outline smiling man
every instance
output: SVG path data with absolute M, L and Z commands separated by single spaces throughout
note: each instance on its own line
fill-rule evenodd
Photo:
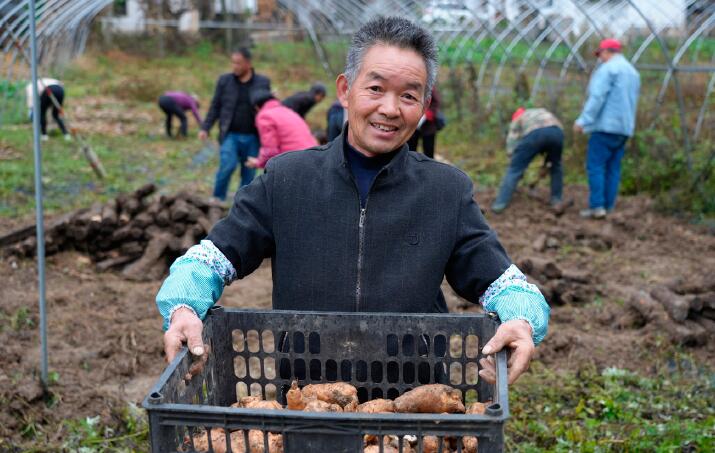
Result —
M 273 273 L 273 305 L 274 309 L 425 313 L 448 311 L 440 286 L 444 276 L 459 295 L 498 313 L 503 322 L 493 339 L 482 348 L 485 356 L 507 347 L 513 349 L 509 363 L 510 383 L 526 370 L 534 352 L 534 347 L 546 334 L 550 309 L 536 287 L 527 283 L 523 274 L 513 265 L 473 199 L 471 179 L 458 169 L 408 150 L 407 144 L 427 106 L 437 70 L 436 48 L 432 37 L 423 29 L 402 18 L 377 18 L 364 25 L 353 38 L 344 73 L 336 81 L 338 96 L 349 117 L 340 137 L 322 147 L 282 154 L 270 160 L 263 175 L 239 190 L 228 216 L 217 223 L 207 237 L 172 264 L 171 272 L 157 296 L 157 305 L 165 321 L 165 351 L 170 361 L 186 341 L 192 353 L 202 355 L 201 320 L 221 295 L 224 286 L 253 272 L 265 258 L 271 258 Z M 494 382 L 494 363 L 491 357 L 482 360 L 481 377 Z

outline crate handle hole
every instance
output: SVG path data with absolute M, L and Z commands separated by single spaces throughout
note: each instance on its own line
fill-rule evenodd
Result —
M 502 409 L 501 405 L 498 403 L 493 403 L 486 408 L 486 411 L 487 415 L 496 416 L 502 415 L 503 410 Z
M 163 398 L 163 395 L 159 392 L 152 392 L 149 397 L 149 402 L 153 404 L 157 404 L 160 403 Z

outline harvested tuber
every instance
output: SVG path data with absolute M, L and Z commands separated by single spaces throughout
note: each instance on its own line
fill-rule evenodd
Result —
M 337 404 L 329 403 L 321 400 L 315 399 L 310 399 L 306 404 L 304 411 L 309 412 L 344 412 L 341 406 Z
M 338 405 L 346 412 L 354 412 L 358 405 L 357 389 L 353 386 L 347 383 L 341 382 L 321 384 L 311 384 L 307 385 L 301 390 L 304 397 L 310 399 L 315 398 L 319 400 Z
M 401 413 L 465 413 L 465 408 L 462 402 L 460 392 L 447 385 L 441 384 L 430 384 L 421 386 L 411 390 L 394 400 L 395 411 Z
M 227 452 L 225 431 L 221 428 L 213 428 L 211 431 L 211 445 L 213 453 L 225 453 Z M 199 452 L 209 452 L 209 445 L 208 432 L 205 431 L 201 433 L 194 435 L 193 440 L 194 449 Z M 231 449 L 234 452 L 241 452 L 245 451 L 245 445 L 243 433 L 242 431 L 236 431 L 231 433 L 230 437 Z M 184 441 L 185 447 L 191 447 L 190 439 L 186 436 Z
M 386 435 L 382 437 L 382 441 L 384 452 L 399 452 L 400 440 L 398 436 L 392 435 Z M 369 434 L 364 436 L 364 448 L 363 452 L 379 452 L 380 443 L 379 436 Z M 402 453 L 415 453 L 409 442 L 405 439 L 402 444 Z
M 486 402 L 484 403 L 476 401 L 476 402 L 471 403 L 468 405 L 466 410 L 466 414 L 485 414 L 486 410 L 486 407 L 492 402 Z
M 265 400 L 262 400 L 260 396 L 247 396 L 240 399 L 239 402 L 232 404 L 231 407 L 243 408 L 258 409 L 284 409 L 277 401 L 273 400 L 269 401 Z
M 380 450 L 380 446 L 376 444 L 374 445 L 370 445 L 366 446 L 363 450 L 363 453 L 380 453 L 381 451 L 385 453 L 399 453 L 399 449 L 396 448 L 388 445 L 383 447 L 383 450 Z M 410 452 L 413 450 L 404 450 L 403 448 L 403 452 L 410 451 Z
M 290 388 L 286 394 L 287 409 L 292 410 L 304 410 L 306 406 L 306 402 L 302 392 L 298 386 L 297 381 L 293 381 Z
M 442 451 L 448 450 L 447 446 L 445 445 L 444 441 L 435 436 L 424 436 L 422 439 L 422 453 L 438 453 L 440 444 L 442 444 Z
M 465 453 L 478 453 L 478 438 L 473 436 L 464 436 L 463 439 L 463 447 L 462 451 Z
M 357 408 L 357 412 L 370 413 L 394 413 L 395 411 L 394 401 L 387 399 L 376 399 L 360 404 Z
M 281 434 L 268 433 L 268 447 L 266 450 L 264 432 L 259 430 L 249 430 L 249 449 L 250 453 L 283 453 L 283 438 Z
M 205 365 L 207 363 L 210 351 L 210 347 L 208 344 L 204 344 L 204 352 L 201 357 L 197 357 L 191 354 L 192 362 L 187 373 L 184 377 L 184 380 L 188 382 L 196 375 L 202 372 Z

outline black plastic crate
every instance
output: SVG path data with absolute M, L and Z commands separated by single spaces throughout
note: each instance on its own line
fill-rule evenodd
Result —
M 362 452 L 363 435 L 397 436 L 400 451 L 408 451 L 406 442 L 417 440 L 413 450 L 421 453 L 424 436 L 437 436 L 447 453 L 446 442 L 456 442 L 461 453 L 461 436 L 474 436 L 479 438 L 479 452 L 503 451 L 503 429 L 508 413 L 506 352 L 497 353 L 497 384 L 492 386 L 478 377 L 481 348 L 494 334 L 499 323 L 495 314 L 432 314 L 350 313 L 240 310 L 214 307 L 204 321 L 204 342 L 210 345 L 211 353 L 203 371 L 189 380 L 184 380 L 192 361 L 186 348 L 172 361 L 142 404 L 149 414 L 151 446 L 154 453 L 193 451 L 194 436 L 201 431 L 220 428 L 228 432 L 241 429 L 247 440 L 249 430 L 260 430 L 267 441 L 269 433 L 282 433 L 283 452 Z M 276 411 L 227 407 L 243 395 L 258 395 L 285 404 L 285 393 L 294 379 L 301 385 L 339 381 L 349 382 L 357 388 L 360 402 L 376 398 L 394 398 L 419 385 L 438 382 L 447 384 L 461 391 L 463 400 L 491 402 L 485 415 L 447 414 L 398 414 L 316 413 L 286 410 Z M 216 449 L 233 452 L 227 442 Z

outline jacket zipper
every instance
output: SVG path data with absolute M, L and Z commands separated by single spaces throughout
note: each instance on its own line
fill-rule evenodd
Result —
M 359 238 L 358 250 L 357 269 L 356 294 L 355 311 L 359 313 L 361 290 L 361 281 L 362 267 L 364 248 L 364 226 L 366 213 L 367 201 L 366 199 L 365 209 L 361 207 L 358 226 Z

